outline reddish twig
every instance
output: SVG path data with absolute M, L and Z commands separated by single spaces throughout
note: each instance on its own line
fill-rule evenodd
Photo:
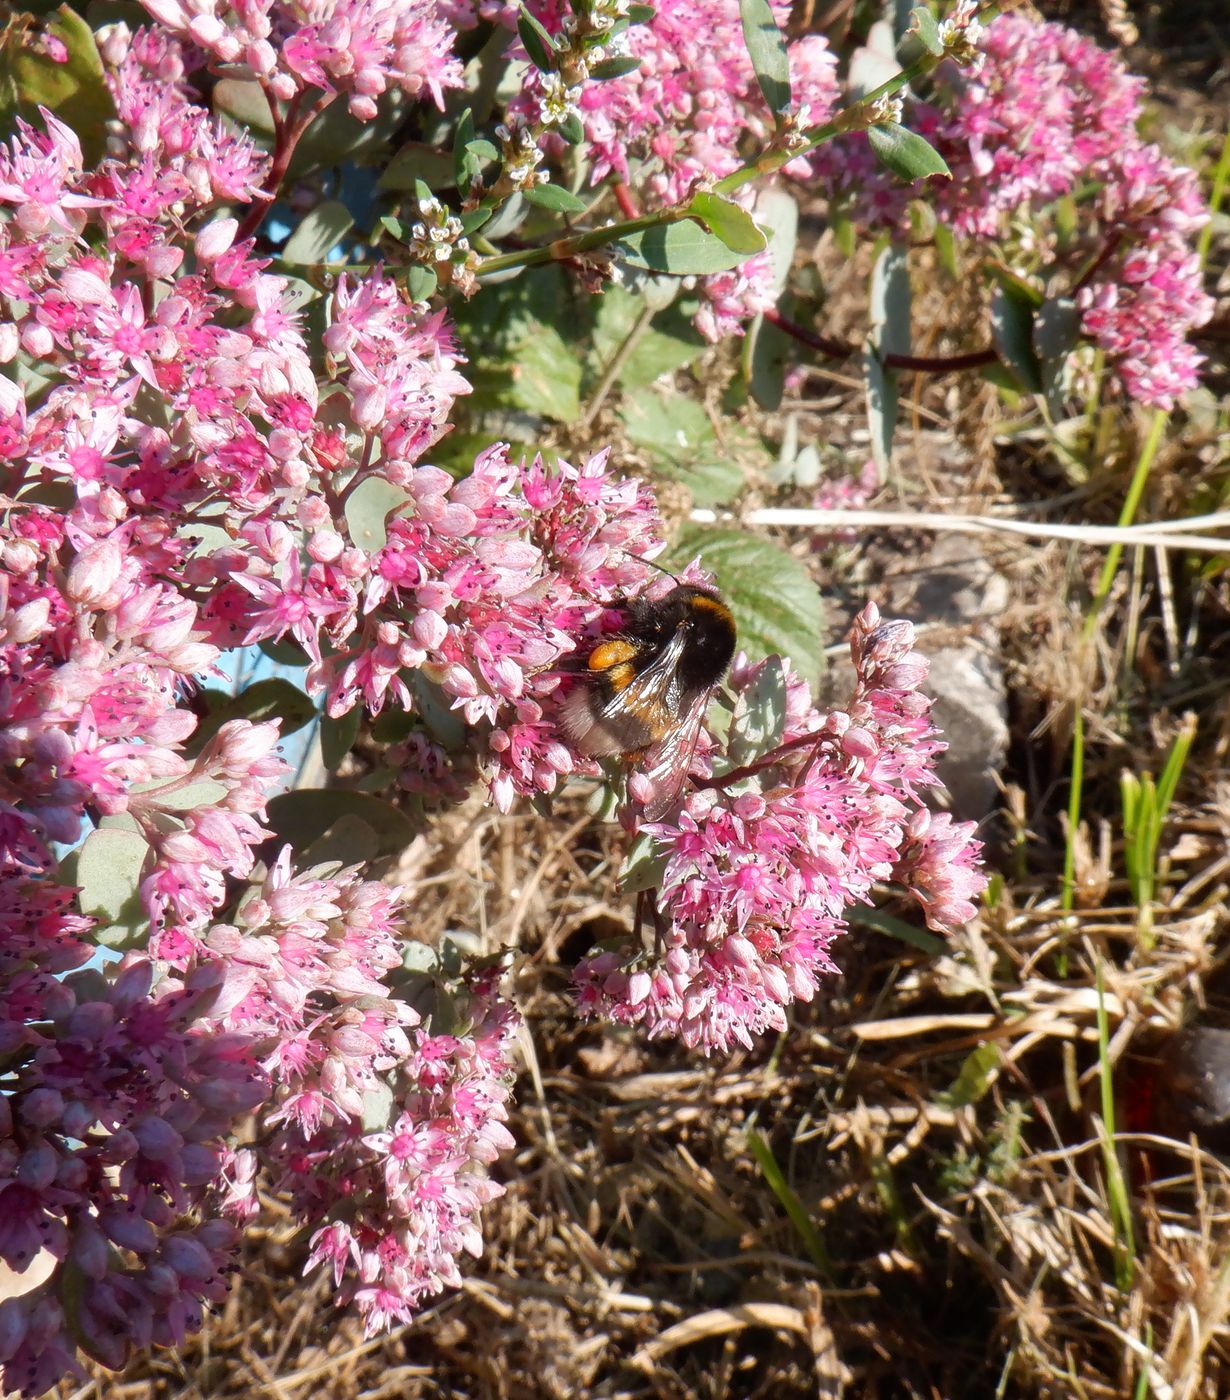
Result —
M 324 91 L 304 114 L 298 111 L 298 96 L 291 104 L 283 118 L 278 117 L 273 99 L 269 98 L 275 125 L 275 140 L 273 158 L 265 191 L 256 195 L 237 232 L 236 241 L 251 237 L 259 227 L 270 207 L 277 198 L 299 141 L 316 118 L 330 105 L 338 94 Z
M 994 348 L 990 347 L 983 350 L 952 356 L 926 357 L 891 353 L 882 357 L 885 368 L 928 373 L 946 373 L 979 368 L 996 362 L 1000 358 Z M 764 313 L 764 318 L 785 334 L 829 358 L 838 359 L 849 358 L 859 353 L 858 347 L 846 342 L 819 335 L 792 321 L 774 309 Z
M 640 211 L 637 206 L 635 199 L 626 183 L 617 180 L 612 186 L 613 193 L 623 215 L 628 219 L 634 219 L 640 217 Z

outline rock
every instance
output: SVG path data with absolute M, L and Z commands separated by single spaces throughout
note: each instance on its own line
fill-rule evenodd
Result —
M 1006 694 L 996 621 L 1008 603 L 1008 585 L 970 536 L 938 536 L 927 555 L 895 556 L 885 571 L 877 600 L 885 617 L 906 617 L 919 628 L 919 649 L 932 663 L 926 690 L 934 699 L 934 719 L 949 747 L 937 763 L 938 774 L 950 792 L 952 814 L 960 820 L 982 820 L 996 809 L 999 800 L 996 776 L 1004 762 L 1009 737 Z M 852 680 L 849 662 L 840 662 L 830 670 L 829 702 L 840 704 Z

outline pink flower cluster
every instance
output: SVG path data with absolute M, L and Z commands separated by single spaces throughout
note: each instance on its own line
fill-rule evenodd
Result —
M 954 181 L 936 192 L 939 211 L 958 231 L 994 238 L 1005 215 L 1042 206 L 1090 181 L 1102 186 L 1096 209 L 1100 247 L 1083 249 L 1084 257 L 1096 257 L 1096 273 L 1080 286 L 1081 329 L 1107 351 L 1129 395 L 1141 402 L 1167 408 L 1196 382 L 1200 358 L 1186 342 L 1187 333 L 1209 320 L 1214 304 L 1205 294 L 1191 237 L 1210 217 L 1195 175 L 1141 140 L 1136 130 L 1142 114 L 1143 81 L 1128 74 L 1119 58 L 1064 26 L 1005 14 L 988 26 L 968 78 L 956 85 L 938 142 L 953 171 Z
M 821 975 L 835 971 L 828 949 L 846 927 L 845 909 L 868 899 L 876 882 L 899 881 L 919 900 L 932 927 L 947 930 L 973 917 L 973 900 L 985 885 L 973 825 L 928 812 L 921 795 L 936 784 L 932 760 L 941 749 L 921 687 L 927 662 L 913 650 L 913 628 L 906 622 L 882 623 L 873 604 L 857 618 L 850 646 L 857 679 L 848 708 L 822 715 L 812 705 L 806 685 L 788 672 L 777 740 L 768 752 L 748 756 L 744 736 L 763 726 L 768 698 L 779 690 L 772 660 L 753 666 L 737 661 L 730 683 L 739 701 L 725 755 L 718 748 L 704 753 L 696 769 L 699 781 L 672 818 L 645 826 L 657 867 L 655 953 L 633 946 L 592 953 L 575 972 L 579 1004 L 585 1012 L 644 1026 L 651 1036 L 674 1035 L 706 1052 L 725 1051 L 770 1029 L 784 1030 L 786 1006 L 813 998 Z
M 763 140 L 773 128 L 744 44 L 738 0 L 685 0 L 657 7 L 653 19 L 626 30 L 626 53 L 640 60 L 640 67 L 622 77 L 584 85 L 578 103 L 592 160 L 591 179 L 595 184 L 610 174 L 627 182 L 634 162 L 644 162 L 636 182 L 638 191 L 661 204 L 677 203 L 695 187 L 707 185 L 738 167 L 740 143 L 749 131 Z M 813 35 L 790 46 L 796 108 L 807 106 L 809 122 L 823 122 L 837 101 L 836 59 L 823 38 Z M 557 32 L 567 8 L 553 2 L 532 7 L 550 32 Z M 531 111 L 541 78 L 530 73 L 520 103 Z M 790 5 L 777 1 L 772 8 L 780 25 L 788 18 Z
M 477 1248 L 477 1207 L 496 1191 L 473 1173 L 502 1147 L 510 1011 L 486 985 L 483 1026 L 423 1029 L 389 977 L 400 968 L 396 892 L 346 871 L 294 872 L 285 854 L 236 910 L 237 891 L 257 877 L 269 783 L 283 772 L 275 725 L 232 719 L 203 741 L 187 699 L 227 646 L 291 634 L 335 684 L 367 640 L 362 619 L 392 597 L 377 548 L 356 545 L 350 521 L 369 482 L 438 526 L 435 541 L 453 541 L 463 507 L 415 463 L 445 430 L 455 395 L 468 391 L 444 316 L 410 304 L 381 272 L 339 282 L 329 301 L 328 362 L 309 349 L 288 279 L 272 275 L 217 205 L 252 201 L 270 166 L 253 142 L 212 119 L 189 85 L 193 54 L 170 35 L 112 27 L 101 44 L 118 115 L 104 160 L 87 171 L 77 136 L 47 112 L 0 151 L 1 360 L 21 367 L 0 381 L 0 476 L 7 526 L 0 548 L 0 1033 L 8 1079 L 0 1108 L 0 1259 L 32 1282 L 0 1307 L 3 1386 L 38 1395 L 72 1367 L 78 1342 L 105 1365 L 120 1365 L 130 1346 L 179 1342 L 223 1290 L 234 1229 L 211 1213 L 209 1190 L 219 1173 L 230 1205 L 251 1206 L 256 1160 L 224 1145 L 250 1110 L 268 1104 L 265 1127 L 279 1146 L 275 1178 L 294 1193 L 307 1224 L 320 1227 L 348 1189 L 305 1187 L 329 1175 L 302 1155 L 360 1155 L 371 1219 L 401 1222 L 354 1248 L 355 1285 L 385 1300 L 364 1306 L 376 1326 L 456 1276 L 456 1253 Z M 627 539 L 593 503 L 610 486 L 602 474 L 558 509 L 564 533 L 552 566 L 584 595 L 586 562 Z M 76 912 L 73 886 L 53 884 L 51 842 L 74 843 L 89 827 L 79 867 L 129 869 L 135 888 L 115 928 Z M 482 588 L 511 578 L 513 539 L 475 546 L 468 576 L 441 580 L 440 606 L 498 608 Z M 154 983 L 151 963 L 134 953 L 104 970 L 81 970 L 97 940 L 144 948 L 170 973 Z M 398 1139 L 387 1151 L 359 1125 L 390 1084 Z M 387 1167 L 405 1134 L 427 1136 L 427 1149 Z M 622 562 L 581 610 L 596 614 L 628 564 Z M 517 537 L 533 534 L 532 507 L 522 502 Z
M 173 990 L 211 968 L 220 983 L 207 1017 L 210 1027 L 252 1044 L 270 1095 L 260 1153 L 244 1147 L 226 1154 L 223 1210 L 241 1221 L 255 1216 L 259 1162 L 270 1165 L 273 1186 L 289 1194 L 298 1218 L 315 1230 L 310 1266 L 328 1258 L 340 1289 L 339 1306 L 356 1299 L 370 1333 L 407 1319 L 424 1298 L 459 1283 L 456 1256 L 481 1253 L 478 1210 L 502 1191 L 482 1170 L 513 1142 L 504 1125 L 511 1081 L 510 1053 L 518 1018 L 499 992 L 497 972 L 482 971 L 458 997 L 469 1007 L 467 1022 L 429 1031 L 395 984 L 402 959 L 400 891 L 331 867 L 296 873 L 286 849 L 240 906 L 234 924 L 215 924 L 194 938 L 162 985 Z
M 1129 397 L 1164 408 L 1195 384 L 1201 359 L 1185 341 L 1188 333 L 1208 321 L 1214 304 L 1204 293 L 1192 236 L 1209 218 L 1196 176 L 1138 137 L 1145 83 L 1128 73 L 1119 57 L 1059 23 L 1038 23 L 1023 15 L 1001 15 L 985 28 L 972 66 L 938 74 L 939 104 L 914 103 L 907 123 L 939 149 L 953 173 L 952 181 L 932 181 L 926 195 L 937 215 L 961 235 L 988 240 L 1005 236 L 1009 219 L 1030 215 L 1085 185 L 1102 187 L 1087 215 L 1095 239 L 1081 240 L 1063 254 L 1065 269 L 1078 283 L 1081 330 L 1105 349 Z M 815 172 L 854 218 L 873 226 L 901 226 L 916 190 L 877 167 L 865 137 L 857 135 L 823 146 L 810 158 Z M 1039 269 L 1048 278 L 1061 270 L 1052 263 Z M 1035 237 L 1031 251 L 1047 250 Z
M 616 79 L 584 84 L 575 98 L 592 160 L 590 180 L 595 185 L 608 176 L 627 183 L 635 175 L 636 194 L 650 205 L 675 203 L 734 170 L 742 162 L 741 147 L 748 134 L 763 144 L 773 130 L 744 42 L 738 0 L 687 0 L 658 7 L 650 22 L 632 25 L 620 39 L 620 49 L 641 62 L 637 69 Z M 732 271 L 700 279 L 702 306 L 696 317 L 697 328 L 711 341 L 742 332 L 744 322 L 773 304 L 771 263 L 763 253 Z M 836 58 L 822 36 L 807 36 L 789 45 L 795 115 L 802 125 L 823 123 L 839 101 Z M 521 95 L 512 103 L 513 114 L 536 115 L 545 77 L 530 69 Z M 568 7 L 553 2 L 532 7 L 551 33 L 557 32 Z M 776 0 L 772 8 L 779 25 L 788 20 L 790 5 Z M 751 202 L 751 190 L 740 201 Z
M 146 0 L 144 7 L 170 33 L 201 48 L 216 65 L 242 65 L 255 76 L 271 99 L 285 103 L 296 102 L 311 90 L 330 97 L 345 93 L 351 113 L 365 121 L 377 115 L 377 99 L 390 88 L 414 97 L 427 94 L 442 107 L 444 89 L 460 85 L 461 65 L 452 51 L 454 32 L 447 16 L 451 7 L 432 0 L 401 0 L 396 5 L 377 0 L 334 0 L 312 8 L 274 0 L 231 3 L 227 0 Z
M 304 1218 L 332 1217 L 313 1234 L 308 1268 L 324 1263 L 332 1271 L 342 1305 L 354 1300 L 369 1335 L 408 1320 L 423 1300 L 462 1282 L 456 1262 L 464 1254 L 481 1255 L 480 1209 L 504 1190 L 484 1170 L 515 1143 L 505 1126 L 518 1018 L 497 992 L 498 970 L 490 969 L 472 978 L 460 998 L 465 1023 L 453 1034 L 411 1030 L 409 1052 L 401 1059 L 387 1110 L 379 1099 L 378 1125 L 367 1131 L 357 1126 L 339 1143 L 337 1135 L 283 1139 L 282 1147 L 295 1207 Z
M 362 636 L 326 665 L 332 706 L 347 709 L 360 691 L 373 711 L 391 689 L 405 708 L 414 702 L 399 669 L 412 665 L 437 686 L 470 726 L 487 733 L 484 763 L 494 802 L 507 811 L 515 796 L 553 791 L 562 774 L 591 768 L 562 741 L 555 718 L 560 662 L 599 627 L 605 613 L 622 595 L 643 585 L 650 571 L 643 560 L 661 549 L 660 522 L 645 484 L 610 476 L 605 450 L 575 468 L 563 461 L 551 472 L 539 461 L 515 466 L 501 444 L 479 456 L 471 475 L 458 482 L 434 467 L 415 468 L 408 481 L 413 511 L 390 520 L 386 545 L 373 559 L 363 604 L 368 613 Z
M 200 1325 L 202 1307 L 225 1296 L 235 1231 L 226 1221 L 200 1213 L 221 1162 L 220 1137 L 267 1096 L 264 1078 L 250 1061 L 246 1038 L 204 1033 L 201 1018 L 219 989 L 218 971 L 202 967 L 176 989 L 152 988 L 152 964 L 134 955 L 114 978 L 81 967 L 93 951 L 87 940 L 92 922 L 70 912 L 73 891 L 17 872 L 11 857 L 0 877 L 0 1035 L 7 1077 L 0 1101 L 0 1260 L 19 1277 L 33 1269 L 34 1284 L 0 1302 L 0 1382 L 5 1390 L 37 1397 L 76 1367 L 77 1345 L 108 1367 L 121 1366 L 131 1346 L 176 1345 Z

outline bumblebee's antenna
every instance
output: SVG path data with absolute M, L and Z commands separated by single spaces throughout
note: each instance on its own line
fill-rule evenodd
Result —
M 626 556 L 644 564 L 657 570 L 673 580 L 677 585 L 680 584 L 679 578 L 671 571 L 652 560 L 633 554 L 629 551 L 625 550 L 621 550 Z

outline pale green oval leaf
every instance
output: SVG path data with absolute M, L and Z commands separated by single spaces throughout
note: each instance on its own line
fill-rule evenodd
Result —
M 351 540 L 354 545 L 370 553 L 383 548 L 387 540 L 386 523 L 389 516 L 403 508 L 410 498 L 406 492 L 380 476 L 372 475 L 358 484 L 346 500 L 344 512 Z
M 78 854 L 76 880 L 80 890 L 78 901 L 82 914 L 99 919 L 99 927 L 94 934 L 96 941 L 111 947 L 125 947 L 135 940 L 137 928 L 146 926 L 147 916 L 139 895 L 142 874 L 150 849 L 144 836 L 133 830 L 95 830 L 87 837 Z
M 289 843 L 295 850 L 305 850 L 346 815 L 357 817 L 375 831 L 380 839 L 379 855 L 386 856 L 400 852 L 414 839 L 417 829 L 406 813 L 385 800 L 370 794 L 341 789 L 298 789 L 272 798 L 268 805 L 268 823 L 279 841 Z
M 588 206 L 585 202 L 569 191 L 551 184 L 543 184 L 523 192 L 527 202 L 552 211 L 569 214 L 584 213 Z
M 246 719 L 255 724 L 279 720 L 279 735 L 284 737 L 295 732 L 316 719 L 318 712 L 315 703 L 298 688 L 284 678 L 270 677 L 251 684 L 237 696 L 231 696 L 219 690 L 207 689 L 203 696 L 209 703 L 206 714 L 191 738 L 187 751 L 191 755 L 198 753 L 223 724 L 234 719 Z
M 150 803 L 166 811 L 189 811 L 201 806 L 215 805 L 229 793 L 228 787 L 212 779 L 200 778 L 185 784 L 172 780 L 158 779 L 151 782 L 136 784 L 130 789 L 132 793 L 143 797 Z
M 612 245 L 614 253 L 631 266 L 680 276 L 701 275 L 727 270 L 746 260 L 747 254 L 734 252 L 715 236 L 690 219 L 664 224 L 630 235 Z
M 288 239 L 282 251 L 282 258 L 288 262 L 298 264 L 314 264 L 325 263 L 331 253 L 354 225 L 354 219 L 347 207 L 336 200 L 323 202 L 308 212 Z
M 787 695 L 785 669 L 780 657 L 769 657 L 752 687 L 738 695 L 735 710 L 731 720 L 725 756 L 733 768 L 752 763 L 772 750 L 781 742 L 785 727 Z

